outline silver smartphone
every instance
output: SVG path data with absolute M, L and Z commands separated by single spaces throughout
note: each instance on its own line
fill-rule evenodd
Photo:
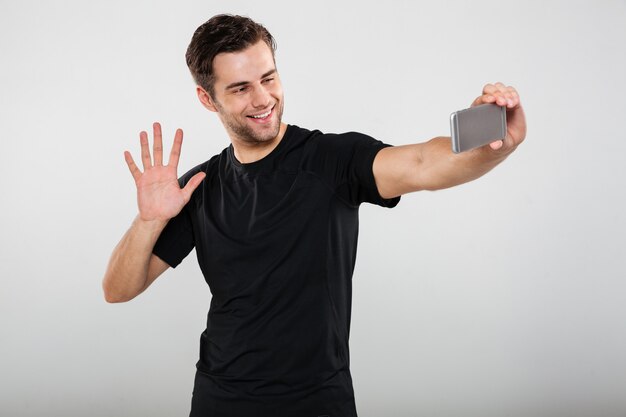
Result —
M 493 104 L 485 104 L 458 111 L 451 114 L 450 118 L 452 145 L 452 149 L 454 153 L 458 153 L 482 146 L 494 141 L 505 138 L 506 134 L 506 107 Z

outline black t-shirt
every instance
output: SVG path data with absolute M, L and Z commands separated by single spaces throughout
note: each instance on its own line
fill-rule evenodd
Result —
M 282 140 L 270 154 L 255 163 L 242 164 L 235 158 L 232 146 L 185 174 L 180 180 L 182 186 L 197 172 L 205 171 L 206 177 L 178 216 L 170 220 L 155 246 L 153 253 L 174 268 L 195 248 L 199 264 L 212 294 L 206 329 L 201 336 L 200 351 L 192 402 L 192 416 L 233 417 L 315 417 L 319 416 L 344 417 L 356 416 L 349 362 L 349 337 L 352 289 L 351 280 L 356 258 L 359 206 L 363 201 L 393 208 L 400 198 L 384 199 L 378 193 L 372 171 L 373 160 L 378 151 L 388 145 L 360 133 L 326 134 L 289 125 Z

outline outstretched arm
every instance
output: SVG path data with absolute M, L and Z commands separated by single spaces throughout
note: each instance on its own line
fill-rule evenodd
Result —
M 389 198 L 420 190 L 434 190 L 447 188 L 473 180 L 485 174 L 501 162 L 521 144 L 526 135 L 526 120 L 517 90 L 499 83 L 485 85 L 481 95 L 473 101 L 472 106 L 489 103 L 507 107 L 507 134 L 505 138 L 479 148 L 458 154 L 452 153 L 450 137 L 438 137 L 424 143 L 385 148 L 378 153 L 374 161 L 373 170 L 378 190 L 382 197 Z
M 103 288 L 106 302 L 122 302 L 130 300 L 142 292 L 162 273 L 169 267 L 164 261 L 152 254 L 155 243 L 168 221 L 180 212 L 204 177 L 205 173 L 198 173 L 191 178 L 184 188 L 180 188 L 177 177 L 177 169 L 183 137 L 182 130 L 177 129 L 168 164 L 163 166 L 162 137 L 160 123 L 154 123 L 153 128 L 154 139 L 153 150 L 153 162 L 151 156 L 146 132 L 140 132 L 141 155 L 144 171 L 140 171 L 129 152 L 125 152 L 125 159 L 136 184 L 139 213 L 128 230 L 114 250 L 103 280 Z

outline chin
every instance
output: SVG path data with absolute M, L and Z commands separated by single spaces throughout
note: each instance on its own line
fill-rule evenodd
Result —
M 260 144 L 274 140 L 278 135 L 280 131 L 280 121 L 274 126 L 267 126 L 261 130 L 257 125 L 256 128 L 249 126 L 230 126 L 228 130 L 243 142 L 252 144 L 255 143 Z
M 280 131 L 280 124 L 279 122 L 275 128 L 273 127 L 264 132 L 259 132 L 259 134 L 254 134 L 250 135 L 251 139 L 259 143 L 271 141 L 277 137 Z
M 281 125 L 281 118 L 276 114 L 276 119 L 273 123 L 263 126 L 249 126 L 248 125 L 249 129 L 244 129 L 248 132 L 243 132 L 245 137 L 250 140 L 255 142 L 262 143 L 274 140 L 279 134 Z

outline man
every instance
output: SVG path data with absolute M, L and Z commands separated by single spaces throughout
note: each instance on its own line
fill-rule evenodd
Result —
M 348 344 L 351 304 L 351 281 L 356 255 L 359 204 L 367 202 L 387 207 L 395 207 L 403 193 L 446 188 L 478 178 L 506 158 L 523 140 L 526 133 L 525 117 L 516 90 L 499 83 L 486 85 L 473 104 L 492 103 L 507 107 L 508 131 L 505 139 L 460 155 L 451 153 L 450 138 L 439 137 L 420 144 L 392 147 L 360 133 L 330 135 L 282 123 L 283 93 L 274 58 L 274 39 L 263 26 L 241 16 L 217 15 L 196 30 L 187 51 L 187 63 L 197 84 L 196 90 L 201 103 L 221 119 L 232 145 L 177 180 L 177 168 L 183 133 L 176 132 L 168 164 L 164 166 L 160 124 L 153 125 L 154 144 L 151 156 L 146 132 L 140 132 L 142 173 L 128 151 L 124 155 L 137 187 L 139 214 L 113 253 L 102 284 L 107 302 L 126 302 L 142 292 L 169 267 L 176 267 L 195 246 L 199 264 L 213 294 L 206 329 L 203 333 L 192 401 L 192 416 L 344 417 L 357 416 L 350 373 Z

